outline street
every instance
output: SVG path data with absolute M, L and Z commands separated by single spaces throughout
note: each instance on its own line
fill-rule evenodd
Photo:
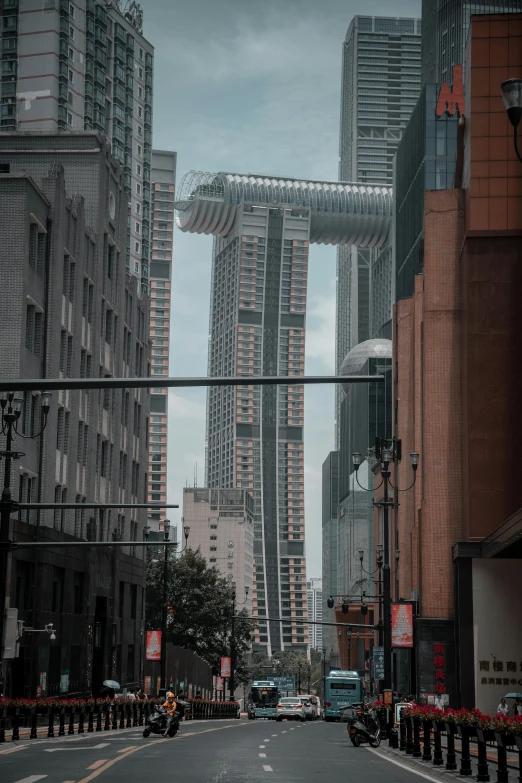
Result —
M 243 719 L 239 721 L 207 721 L 183 723 L 176 739 L 164 739 L 152 736 L 145 740 L 138 729 L 98 733 L 77 737 L 4 744 L 0 746 L 0 778 L 3 783 L 35 783 L 40 780 L 50 783 L 89 783 L 93 780 L 127 783 L 176 777 L 187 783 L 216 783 L 229 780 L 235 783 L 261 781 L 314 783 L 318 780 L 340 781 L 348 774 L 360 782 L 413 783 L 420 778 L 416 775 L 363 747 L 356 749 L 349 743 L 345 724 L 250 721 Z

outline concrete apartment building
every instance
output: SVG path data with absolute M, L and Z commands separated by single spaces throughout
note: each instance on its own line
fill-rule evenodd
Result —
M 169 339 L 173 253 L 174 199 L 176 168 L 176 152 L 154 150 L 152 156 L 152 243 L 150 273 L 150 312 L 151 372 L 152 376 L 169 376 Z M 148 499 L 152 502 L 166 502 L 167 496 L 168 388 L 160 386 L 162 378 L 158 377 L 158 386 L 153 388 L 150 399 L 149 464 L 149 478 Z M 149 524 L 153 531 L 157 532 L 165 518 L 165 511 L 150 511 Z
M 190 526 L 190 548 L 201 552 L 209 567 L 216 567 L 229 582 L 235 584 L 237 607 L 246 609 L 251 616 L 254 601 L 252 588 L 254 571 L 254 504 L 252 496 L 248 491 L 240 489 L 183 488 L 183 513 L 182 524 Z
M 97 130 L 110 138 L 113 153 L 122 162 L 129 203 L 129 217 L 126 258 L 128 272 L 138 278 L 144 291 L 148 290 L 150 254 L 152 122 L 153 48 L 143 35 L 143 15 L 139 4 L 126 0 L 4 0 L 2 7 L 2 27 L 0 34 L 2 65 L 0 96 L 0 128 L 5 131 L 62 131 Z
M 127 199 L 123 167 L 111 153 L 105 138 L 97 133 L 37 133 L 17 132 L 0 137 L 0 233 L 4 239 L 0 253 L 3 278 L 0 301 L 4 327 L 0 333 L 1 376 L 11 378 L 146 376 L 149 370 L 148 301 L 125 266 Z M 9 608 L 18 610 L 18 619 L 37 629 L 52 621 L 56 630 L 56 642 L 23 634 L 18 658 L 3 660 L 6 695 L 35 697 L 37 685 L 44 685 L 42 695 L 91 691 L 96 694 L 107 676 L 133 685 L 140 681 L 145 577 L 142 549 L 50 549 L 37 553 L 22 549 L 13 553 L 8 592 Z M 25 453 L 12 470 L 12 495 L 21 501 L 142 503 L 146 500 L 148 390 L 54 392 L 44 437 L 16 441 Z M 13 538 L 69 539 L 141 541 L 146 511 L 23 511 L 11 521 Z M 24 393 L 20 429 L 27 438 L 40 430 L 39 396 L 37 391 Z

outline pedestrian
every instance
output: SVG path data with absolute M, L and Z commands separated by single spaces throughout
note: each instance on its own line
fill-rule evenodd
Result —
M 435 698 L 435 708 L 443 712 L 445 707 L 444 698 L 443 700 L 442 694 L 437 694 Z
M 132 701 L 136 700 L 136 695 L 132 689 L 127 692 L 127 700 L 128 698 L 131 702 Z
M 144 701 L 148 698 L 147 697 L 142 688 L 139 688 L 136 694 L 136 699 L 139 701 Z
M 517 698 L 513 707 L 513 711 L 515 716 L 521 716 L 522 718 L 522 699 L 518 698 Z
M 194 698 L 194 700 L 202 700 L 201 691 L 198 690 Z
M 505 716 L 508 716 L 509 710 L 508 706 L 504 697 L 502 697 L 500 702 L 497 708 L 497 714 Z

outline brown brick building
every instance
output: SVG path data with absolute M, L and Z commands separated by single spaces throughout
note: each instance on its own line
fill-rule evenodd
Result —
M 505 79 L 522 75 L 522 15 L 473 16 L 470 29 L 465 77 L 466 116 L 461 125 L 456 181 L 462 188 L 427 192 L 424 205 L 424 249 L 422 273 L 415 278 L 414 295 L 398 302 L 394 311 L 394 353 L 395 435 L 402 440 L 402 453 L 420 452 L 421 458 L 415 490 L 402 494 L 391 537 L 401 552 L 395 598 L 417 601 L 415 656 L 418 694 L 422 699 L 444 688 L 453 707 L 459 704 L 492 710 L 506 690 L 519 689 L 522 666 L 522 636 L 513 623 L 517 603 L 516 576 L 521 550 L 517 532 L 522 516 L 519 484 L 513 467 L 521 432 L 522 365 L 520 361 L 520 299 L 522 292 L 522 165 L 516 157 L 511 128 L 501 99 L 500 86 Z M 406 458 L 397 468 L 395 479 L 402 488 L 410 483 L 411 469 Z M 444 666 L 433 663 L 437 645 L 444 645 Z

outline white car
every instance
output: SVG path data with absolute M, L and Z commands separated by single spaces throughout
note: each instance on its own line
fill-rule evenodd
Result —
M 298 720 L 304 723 L 305 719 L 305 708 L 302 701 L 299 697 L 283 697 L 278 701 L 276 712 L 276 721 L 282 721 L 283 719 L 292 720 Z
M 299 698 L 304 706 L 305 714 L 305 719 L 310 720 L 316 720 L 318 717 L 318 706 L 317 699 L 315 696 L 308 694 L 301 694 L 296 698 Z

